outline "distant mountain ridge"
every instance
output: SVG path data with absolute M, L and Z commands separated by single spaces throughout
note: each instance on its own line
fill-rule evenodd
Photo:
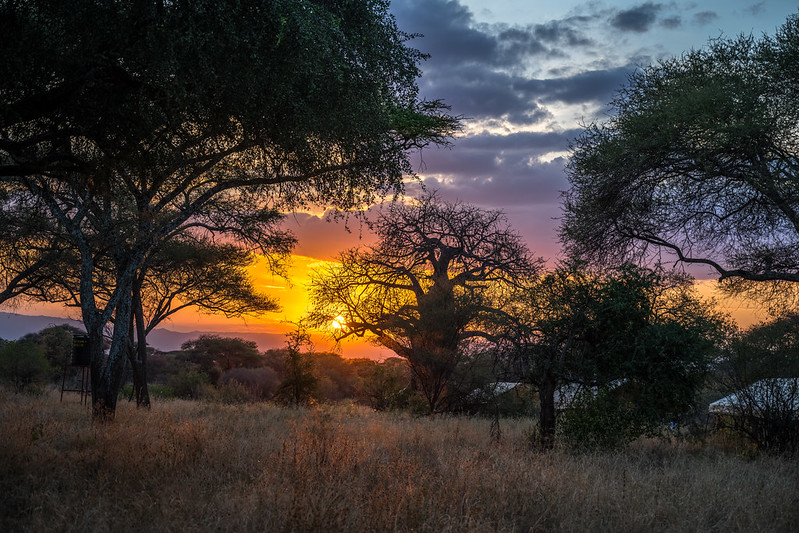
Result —
M 163 352 L 179 350 L 182 344 L 189 340 L 195 339 L 203 335 L 218 335 L 222 337 L 236 337 L 255 342 L 261 352 L 269 349 L 285 347 L 286 337 L 280 333 L 257 332 L 203 331 L 179 332 L 163 328 L 156 328 L 147 336 L 147 344 Z M 51 326 L 66 324 L 84 330 L 82 322 L 70 319 L 50 316 L 34 315 L 28 315 L 6 312 L 0 312 L 0 338 L 7 340 L 16 340 L 29 333 L 34 333 Z M 365 344 L 359 345 L 346 344 L 342 348 L 342 354 L 346 357 L 362 357 L 380 360 L 396 355 L 392 352 Z M 330 349 L 329 342 L 314 338 L 317 350 L 324 351 Z
M 285 342 L 285 338 L 282 334 L 272 333 L 246 332 L 224 332 L 202 331 L 178 332 L 162 328 L 157 328 L 148 335 L 147 344 L 161 351 L 169 351 L 178 350 L 183 343 L 189 340 L 197 338 L 202 335 L 213 334 L 228 337 L 238 337 L 256 342 L 260 350 L 282 347 Z M 49 327 L 65 324 L 83 329 L 83 325 L 80 321 L 64 318 L 38 315 L 36 316 L 5 312 L 0 312 L 0 338 L 7 340 L 15 340 L 29 333 L 34 333 Z

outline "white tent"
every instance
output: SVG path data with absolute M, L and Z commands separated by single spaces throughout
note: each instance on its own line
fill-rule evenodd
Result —
M 768 409 L 783 409 L 787 406 L 792 406 L 794 411 L 799 411 L 799 378 L 771 378 L 757 381 L 741 391 L 737 392 L 709 404 L 709 412 L 714 415 L 723 414 L 732 414 L 741 409 L 754 409 L 755 413 L 759 410 L 764 411 Z

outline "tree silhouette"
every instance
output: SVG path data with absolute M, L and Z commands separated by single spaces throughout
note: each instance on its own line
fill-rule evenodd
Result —
M 689 278 L 671 276 L 629 265 L 602 272 L 578 263 L 566 263 L 535 279 L 521 293 L 520 305 L 510 311 L 516 331 L 513 341 L 526 365 L 528 378 L 539 389 L 541 444 L 546 450 L 554 445 L 557 411 L 569 408 L 569 393 L 586 394 L 585 411 L 570 417 L 582 426 L 578 438 L 614 444 L 624 442 L 669 421 L 678 421 L 690 411 L 697 391 L 704 381 L 715 346 L 724 336 L 726 320 L 693 293 Z M 605 402 L 598 410 L 591 405 L 596 394 Z
M 349 208 L 371 202 L 377 195 L 401 190 L 403 177 L 412 172 L 405 151 L 445 141 L 458 125 L 439 102 L 419 101 L 416 83 L 423 54 L 404 45 L 409 36 L 398 29 L 384 2 L 307 2 L 219 1 L 173 2 L 126 0 L 118 2 L 32 0 L 0 3 L 0 42 L 5 58 L 0 64 L 0 182 L 4 212 L 17 205 L 41 206 L 48 228 L 41 243 L 59 244 L 51 235 L 64 235 L 79 267 L 75 287 L 92 354 L 93 414 L 98 418 L 113 418 L 129 342 L 137 280 L 148 258 L 165 242 L 190 234 L 223 237 L 249 250 L 273 253 L 276 213 L 312 204 Z M 1 294 L 17 295 L 36 285 L 24 282 L 49 263 L 49 250 L 41 258 L 18 262 Z M 114 324 L 109 353 L 103 353 L 103 333 L 107 325 Z M 97 279 L 112 289 L 107 298 L 97 299 Z
M 604 123 L 592 124 L 574 141 L 568 169 L 571 188 L 564 196 L 564 215 L 561 236 L 570 254 L 603 265 L 663 258 L 712 268 L 735 292 L 763 288 L 765 297 L 770 297 L 772 284 L 792 285 L 799 281 L 799 137 L 799 78 L 796 67 L 799 56 L 799 15 L 791 16 L 774 37 L 717 39 L 708 46 L 636 71 L 612 103 L 616 113 Z
M 312 276 L 311 299 L 314 307 L 313 322 L 317 325 L 328 325 L 339 316 L 340 325 L 332 331 L 337 340 L 358 336 L 366 336 L 376 343 L 385 346 L 408 361 L 416 383 L 421 389 L 432 412 L 438 410 L 446 398 L 447 385 L 456 368 L 480 340 L 493 339 L 493 325 L 499 314 L 504 290 L 538 271 L 538 261 L 533 260 L 518 234 L 512 231 L 501 212 L 484 210 L 467 204 L 443 202 L 434 195 L 428 195 L 414 205 L 395 203 L 380 215 L 374 226 L 379 241 L 374 246 L 352 249 L 341 253 L 337 263 L 322 268 Z

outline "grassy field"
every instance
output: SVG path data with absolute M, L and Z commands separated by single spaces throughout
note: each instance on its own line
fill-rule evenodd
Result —
M 235 406 L 181 401 L 157 402 L 150 413 L 121 402 L 114 424 L 92 425 L 88 409 L 70 395 L 60 404 L 57 392 L 35 397 L 0 391 L 0 531 L 353 531 L 799 531 L 799 463 L 765 456 L 753 460 L 711 449 L 649 441 L 636 443 L 624 453 L 574 455 L 564 452 L 538 453 L 529 447 L 530 420 L 503 422 L 501 442 L 492 441 L 488 420 L 451 417 L 420 418 L 374 412 L 355 406 L 322 407 L 310 410 L 294 410 L 261 404 Z

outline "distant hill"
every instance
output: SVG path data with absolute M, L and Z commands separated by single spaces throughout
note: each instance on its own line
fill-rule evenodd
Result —
M 278 333 L 254 332 L 225 332 L 203 331 L 179 332 L 161 328 L 157 328 L 148 335 L 147 344 L 161 351 L 169 351 L 178 350 L 183 343 L 189 340 L 197 338 L 202 335 L 214 334 L 224 337 L 237 337 L 255 342 L 261 351 L 273 348 L 282 348 L 285 344 L 285 335 Z M 79 321 L 63 318 L 48 316 L 35 316 L 4 312 L 0 312 L 0 338 L 7 340 L 15 340 L 29 333 L 34 333 L 51 326 L 67 324 L 84 330 L 83 324 Z M 344 345 L 342 353 L 345 357 L 360 357 L 380 359 L 394 355 L 393 353 L 367 345 Z M 314 339 L 317 349 L 321 351 L 330 349 L 325 342 Z
M 215 334 L 228 337 L 238 337 L 256 342 L 261 350 L 280 347 L 284 344 L 285 338 L 282 334 L 245 332 L 226 332 L 222 333 L 201 331 L 179 332 L 161 328 L 157 328 L 148 335 L 148 344 L 162 351 L 178 350 L 185 341 L 193 339 L 205 334 Z M 84 330 L 82 322 L 70 319 L 48 316 L 33 316 L 14 313 L 0 312 L 0 338 L 7 340 L 15 340 L 29 333 L 37 332 L 48 327 L 67 324 Z
M 51 326 L 56 326 L 65 324 L 83 329 L 83 324 L 79 321 L 63 318 L 48 316 L 33 316 L 4 312 L 0 312 L 0 338 L 7 340 L 15 340 L 29 333 L 34 333 Z
M 166 329 L 156 328 L 147 336 L 147 344 L 162 351 L 167 351 L 178 350 L 183 343 L 189 340 L 197 338 L 202 335 L 213 334 L 225 337 L 237 337 L 247 340 L 256 342 L 260 350 L 264 350 L 282 347 L 285 343 L 285 338 L 282 334 L 268 333 L 236 332 L 208 332 L 204 331 L 178 332 Z

